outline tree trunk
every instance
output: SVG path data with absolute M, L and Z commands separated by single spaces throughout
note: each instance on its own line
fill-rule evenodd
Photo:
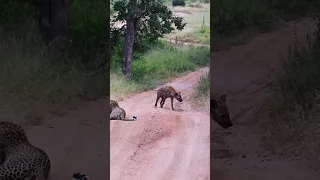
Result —
M 67 36 L 68 18 L 69 0 L 55 0 L 57 1 L 53 1 L 51 15 L 51 32 L 52 38 L 50 44 L 53 45 L 53 48 L 59 50 L 64 50 L 67 44 L 67 40 L 68 40 Z
M 132 66 L 133 50 L 133 46 L 135 38 L 136 30 L 136 26 L 137 20 L 133 17 L 129 17 L 126 22 L 126 26 L 127 26 L 126 30 L 125 45 L 124 53 L 123 58 L 123 62 L 122 71 L 124 75 L 127 79 L 131 79 L 132 75 Z
M 69 0 L 36 0 L 34 1 L 39 8 L 41 13 L 40 18 L 40 25 L 42 33 L 43 33 L 45 42 L 50 44 L 55 48 L 60 49 L 64 49 L 67 41 L 67 34 L 68 20 Z

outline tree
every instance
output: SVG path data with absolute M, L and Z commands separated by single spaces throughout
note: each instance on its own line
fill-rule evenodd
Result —
M 47 44 L 51 44 L 54 47 L 58 49 L 64 49 L 67 41 L 67 32 L 68 22 L 69 4 L 69 0 L 30 0 L 39 8 L 40 12 L 39 22 L 42 34 L 44 35 L 44 39 Z
M 113 21 L 113 22 L 120 21 L 125 21 L 126 23 L 122 28 L 118 29 L 114 29 L 111 31 L 117 31 L 116 34 L 120 34 L 125 35 L 125 46 L 122 63 L 122 71 L 126 78 L 130 79 L 132 76 L 132 70 L 133 46 L 136 38 L 147 38 L 151 44 L 159 38 L 167 34 L 171 33 L 175 28 L 171 26 L 174 25 L 176 29 L 181 30 L 185 27 L 186 23 L 183 23 L 183 18 L 178 16 L 173 15 L 172 11 L 165 5 L 163 0 L 119 0 L 114 3 L 114 10 L 118 12 Z

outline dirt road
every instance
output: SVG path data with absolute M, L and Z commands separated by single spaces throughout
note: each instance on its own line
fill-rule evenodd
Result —
M 107 124 L 109 115 L 107 111 L 108 103 L 105 99 L 87 104 L 77 110 L 71 111 L 64 116 L 58 117 L 48 120 L 45 125 L 31 127 L 26 130 L 31 143 L 45 151 L 48 155 L 52 163 L 51 172 L 51 180 L 73 180 L 72 174 L 76 172 L 82 172 L 87 173 L 92 180 L 101 180 L 109 178 L 109 164 L 107 162 L 110 150 L 107 142 L 108 134 Z
M 109 102 L 105 99 L 98 101 L 89 103 L 76 110 L 70 111 L 65 115 L 47 120 L 45 124 L 38 126 L 26 127 L 26 131 L 31 143 L 45 151 L 51 160 L 52 165 L 51 172 L 51 180 L 69 180 L 73 179 L 72 174 L 76 172 L 83 172 L 89 175 L 90 179 L 95 180 L 111 179 L 112 180 L 124 180 L 128 179 L 133 180 L 154 180 L 209 179 L 209 113 L 199 112 L 194 112 L 189 105 L 189 98 L 201 75 L 207 73 L 208 69 L 204 68 L 178 79 L 171 83 L 176 89 L 181 91 L 184 99 L 182 103 L 174 102 L 175 111 L 170 110 L 170 100 L 167 100 L 163 109 L 154 107 L 156 96 L 156 91 L 151 91 L 136 95 L 119 103 L 122 107 L 126 109 L 128 117 L 135 115 L 139 117 L 138 121 L 134 122 L 112 121 L 110 125 L 111 138 L 108 133 L 109 115 L 107 109 Z M 111 144 L 111 149 L 110 151 L 107 139 L 110 137 Z M 108 161 L 109 156 L 111 159 L 110 167 Z M 111 175 L 108 173 L 111 169 Z
M 210 134 L 213 138 L 211 157 L 211 166 L 214 168 L 210 175 L 216 180 L 306 180 L 304 179 L 313 180 L 319 179 L 320 172 L 311 170 L 309 161 L 294 161 L 287 159 L 279 159 L 267 153 L 260 145 L 260 137 L 254 122 L 260 120 L 256 116 L 256 114 L 263 103 L 269 92 L 268 84 L 273 81 L 273 76 L 280 66 L 279 53 L 283 55 L 287 55 L 289 45 L 294 41 L 293 32 L 293 23 L 288 23 L 287 26 L 272 32 L 260 35 L 255 38 L 249 43 L 236 47 L 224 52 L 212 53 L 211 60 L 212 73 L 211 80 L 211 92 L 225 93 L 228 97 L 228 103 L 232 117 L 235 125 L 229 130 L 224 130 L 214 123 L 211 124 L 215 130 Z M 302 44 L 306 44 L 306 34 L 311 33 L 316 27 L 315 23 L 309 18 L 297 23 L 297 35 Z
M 110 127 L 110 142 L 111 146 L 110 155 L 111 162 L 110 166 L 111 176 L 111 180 L 198 180 L 205 180 L 209 179 L 209 158 L 210 154 L 209 147 L 209 129 L 210 121 L 209 112 L 197 112 L 192 109 L 190 103 L 190 97 L 201 76 L 208 72 L 208 68 L 204 68 L 180 78 L 168 84 L 173 86 L 182 93 L 183 101 L 182 103 L 174 101 L 175 112 L 171 110 L 170 101 L 168 98 L 163 108 L 154 107 L 156 98 L 156 90 L 145 92 L 120 102 L 118 104 L 127 110 L 127 117 L 138 116 L 139 120 L 135 122 L 112 121 Z

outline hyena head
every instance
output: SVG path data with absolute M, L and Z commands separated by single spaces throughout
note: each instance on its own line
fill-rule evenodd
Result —
M 217 122 L 220 126 L 226 129 L 227 129 L 233 125 L 232 121 L 231 121 L 228 109 L 226 105 L 226 95 L 221 95 L 219 99 L 211 99 L 210 102 L 210 107 L 211 115 L 213 116 L 213 120 Z
M 180 102 L 182 102 L 183 101 L 181 96 L 181 92 L 178 92 L 174 94 L 174 97 Z

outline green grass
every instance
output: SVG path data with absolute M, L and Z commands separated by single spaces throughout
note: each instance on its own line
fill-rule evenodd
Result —
M 270 117 L 262 123 L 263 130 L 263 141 L 270 150 L 278 152 L 291 152 L 298 154 L 308 153 L 310 155 L 315 155 L 314 152 L 320 150 L 318 145 L 320 142 L 318 138 L 320 134 L 319 127 L 320 127 L 319 118 L 320 87 L 319 83 L 320 79 L 320 42 L 318 37 L 316 41 L 310 44 L 310 49 L 303 49 L 299 51 L 295 51 L 290 54 L 283 65 L 284 69 L 280 77 L 275 90 L 273 94 L 265 107 L 268 116 Z
M 1 11 L 0 22 L 0 98 L 1 118 L 21 124 L 23 123 L 40 124 L 49 116 L 53 113 L 61 114 L 70 107 L 76 107 L 79 101 L 95 100 L 108 94 L 108 69 L 106 66 L 106 28 L 105 21 L 109 17 L 103 18 L 106 12 L 101 6 L 103 3 L 98 1 L 90 5 L 80 0 L 75 0 L 71 2 L 70 13 L 70 21 L 69 32 L 71 43 L 65 53 L 57 54 L 48 53 L 46 47 L 43 43 L 39 34 L 35 8 L 25 1 L 17 1 L 3 2 L 1 7 L 5 7 L 5 11 Z M 90 12 L 90 18 L 86 15 Z
M 206 110 L 208 111 L 210 107 L 210 100 L 209 102 L 210 96 L 210 72 L 206 73 L 208 74 L 202 76 L 200 79 L 199 83 L 196 88 L 194 93 L 192 96 L 193 106 L 195 109 L 202 110 Z
M 132 64 L 133 77 L 131 81 L 125 80 L 120 70 L 121 64 L 115 62 L 121 62 L 121 58 L 114 55 L 112 62 L 110 78 L 110 88 L 111 98 L 116 99 L 121 99 L 131 95 L 131 94 L 140 92 L 152 89 L 174 78 L 182 75 L 188 72 L 196 70 L 198 68 L 206 66 L 209 64 L 209 48 L 205 47 L 175 47 L 167 43 L 163 43 L 167 45 L 159 47 L 155 47 L 140 57 L 134 60 Z
M 176 36 L 176 40 L 177 39 L 180 41 L 193 43 L 210 44 L 210 27 L 206 26 L 201 26 L 197 31 L 190 33 L 185 34 L 180 37 L 181 36 Z
M 165 38 L 172 39 L 177 39 L 180 41 L 195 43 L 200 43 L 209 44 L 210 42 L 210 4 L 202 4 L 202 8 L 180 7 L 171 8 L 173 12 L 178 13 L 186 13 L 182 15 L 184 19 L 185 22 L 187 23 L 185 27 L 181 32 L 177 30 L 170 34 L 166 35 L 165 34 Z
M 213 28 L 213 34 L 212 38 L 213 42 L 212 47 L 219 50 L 218 46 L 228 46 L 237 44 L 239 42 L 238 39 L 244 39 L 242 38 L 237 38 L 240 36 L 244 36 L 249 31 L 259 31 L 269 29 L 275 20 L 275 14 L 260 0 L 243 0 L 239 1 L 235 0 L 227 0 L 223 1 L 212 1 L 211 4 L 211 17 L 210 21 Z
M 307 15 L 311 12 L 316 11 L 320 6 L 320 2 L 316 0 L 305 1 L 301 0 L 292 1 L 288 0 L 281 1 L 275 0 L 226 0 L 222 1 L 212 1 L 211 17 L 210 21 L 213 28 L 213 32 L 212 41 L 213 39 L 212 49 L 216 51 L 223 49 L 222 47 L 230 46 L 239 44 L 239 39 L 246 41 L 261 31 L 265 32 L 268 31 L 277 25 L 281 19 L 286 21 L 289 20 L 293 20 Z
M 243 0 L 239 1 L 235 0 L 226 0 L 224 1 L 214 1 L 210 3 L 212 3 L 211 16 L 210 20 L 213 27 L 215 33 L 226 36 L 232 36 L 251 28 L 264 28 L 274 21 L 274 14 L 261 2 L 258 0 Z
M 195 43 L 200 43 L 209 44 L 210 42 L 210 4 L 206 3 L 203 3 L 199 1 L 186 1 L 186 6 L 184 7 L 179 6 L 173 7 L 172 6 L 172 1 L 164 1 L 164 2 L 173 13 L 180 13 L 180 15 L 178 15 L 184 17 L 184 22 L 188 24 L 185 27 L 182 31 L 176 30 L 173 32 L 169 34 L 165 35 L 165 38 L 170 39 L 176 39 L 176 38 L 181 41 Z M 201 7 L 190 7 L 189 5 L 195 2 L 200 2 Z M 112 6 L 110 6 L 110 12 L 114 12 Z M 204 18 L 204 23 L 205 29 L 202 28 L 203 24 L 203 20 Z

